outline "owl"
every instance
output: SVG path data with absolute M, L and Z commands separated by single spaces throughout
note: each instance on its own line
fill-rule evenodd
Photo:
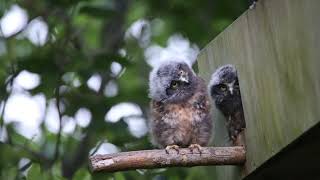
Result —
M 236 139 L 239 134 L 245 127 L 245 122 L 242 104 L 241 98 L 238 78 L 236 68 L 232 65 L 225 65 L 218 68 L 212 75 L 209 85 L 208 89 L 210 94 L 214 101 L 217 108 L 222 112 L 226 119 L 226 124 L 229 136 L 229 137 L 233 142 L 235 144 Z
M 192 152 L 194 148 L 201 152 L 201 146 L 206 146 L 211 138 L 212 126 L 209 98 L 204 81 L 194 73 L 190 65 L 182 61 L 175 60 L 163 62 L 152 70 L 149 77 L 149 95 L 151 99 L 151 118 L 149 126 L 153 144 L 160 148 L 165 148 L 168 154 L 169 149 L 175 149 L 179 154 L 179 147 L 189 147 Z

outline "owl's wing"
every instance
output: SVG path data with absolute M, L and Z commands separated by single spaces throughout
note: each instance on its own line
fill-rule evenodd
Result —
M 164 104 L 161 102 L 159 102 L 152 100 L 150 104 L 151 108 L 151 113 L 154 120 L 162 119 L 160 118 L 163 116 L 164 108 Z
M 199 87 L 194 96 L 193 103 L 194 107 L 198 110 L 203 111 L 205 113 L 209 113 L 211 109 L 211 105 L 209 99 L 208 93 L 204 82 L 203 80 L 199 78 Z

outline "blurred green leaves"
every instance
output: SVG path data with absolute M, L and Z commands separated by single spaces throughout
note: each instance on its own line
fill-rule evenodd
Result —
M 83 14 L 94 17 L 95 18 L 110 18 L 110 16 L 112 16 L 116 13 L 114 9 L 112 7 L 104 5 L 85 5 L 81 7 L 79 11 L 80 14 Z
M 27 179 L 33 180 L 36 179 L 44 179 L 43 175 L 42 175 L 40 166 L 41 165 L 37 164 L 34 163 L 28 172 Z

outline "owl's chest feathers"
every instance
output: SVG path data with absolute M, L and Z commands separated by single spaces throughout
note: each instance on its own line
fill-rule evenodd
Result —
M 191 108 L 187 105 L 170 105 L 165 108 L 167 113 L 160 119 L 172 127 L 178 126 L 182 128 L 185 127 L 185 128 L 190 125 L 195 123 L 196 122 L 198 118 L 193 118 L 197 115 L 193 112 L 195 110 Z
M 199 96 L 195 95 L 188 100 L 188 101 L 180 103 L 174 104 L 168 104 L 164 105 L 163 109 L 164 111 L 164 116 L 162 116 L 161 120 L 168 125 L 173 128 L 190 130 L 200 122 L 201 122 L 207 113 L 206 111 L 206 107 L 203 107 L 206 100 L 205 96 Z

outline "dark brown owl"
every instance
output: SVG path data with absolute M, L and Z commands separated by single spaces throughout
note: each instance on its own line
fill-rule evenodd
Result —
M 159 147 L 168 149 L 173 148 L 177 150 L 178 147 L 183 147 L 196 148 L 200 151 L 200 146 L 206 146 L 210 140 L 212 129 L 212 121 L 211 119 L 209 97 L 203 80 L 195 74 L 189 65 L 183 62 L 177 61 L 168 61 L 154 68 L 150 75 L 150 83 L 151 111 L 150 131 L 154 145 Z
M 226 119 L 226 125 L 228 130 L 229 138 L 232 140 L 233 144 L 237 144 L 236 140 L 240 132 L 244 130 L 246 126 L 245 121 L 242 104 L 240 91 L 238 78 L 236 68 L 232 65 L 225 65 L 218 68 L 212 75 L 211 80 L 209 84 L 209 91 L 214 101 L 216 106 L 224 115 Z

